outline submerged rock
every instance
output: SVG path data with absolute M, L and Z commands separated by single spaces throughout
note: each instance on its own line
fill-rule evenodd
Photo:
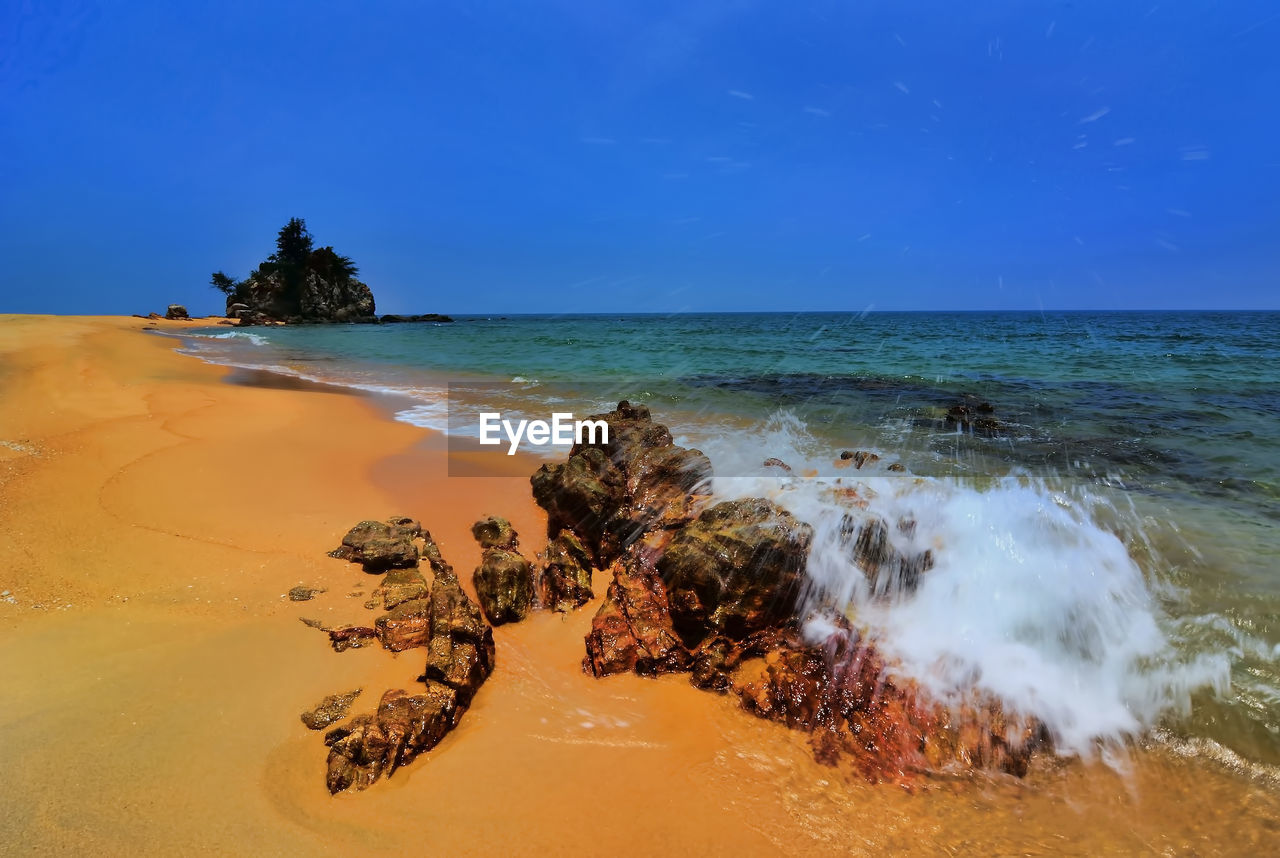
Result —
M 978 400 L 973 397 L 966 397 L 964 401 L 948 408 L 944 420 L 947 427 L 978 435 L 993 436 L 1000 434 L 1004 428 L 1002 423 L 995 417 L 995 408 L 988 402 Z
M 351 705 L 363 689 L 355 689 L 344 694 L 330 695 L 326 696 L 322 701 L 310 710 L 301 714 L 300 718 L 306 727 L 313 730 L 324 729 L 345 718 Z
M 551 540 L 539 557 L 540 567 L 535 576 L 535 603 L 544 609 L 567 613 L 593 599 L 591 557 L 579 539 L 570 530 L 563 530 Z
M 921 576 L 934 566 L 934 558 L 931 550 L 907 554 L 898 549 L 891 540 L 889 527 L 885 519 L 870 514 L 859 518 L 846 514 L 841 519 L 839 535 L 842 546 L 849 552 L 854 563 L 866 575 L 874 594 L 881 596 L 913 592 L 918 587 Z M 899 530 L 910 535 L 914 533 L 914 522 L 900 522 Z

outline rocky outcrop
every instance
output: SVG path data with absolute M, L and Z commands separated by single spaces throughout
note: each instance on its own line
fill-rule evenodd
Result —
M 649 675 L 686 671 L 695 687 L 737 695 L 744 710 L 809 734 L 817 759 L 827 763 L 847 761 L 868 780 L 906 783 L 922 771 L 980 766 L 1023 774 L 1033 752 L 1047 741 L 1034 720 L 1009 718 L 989 700 L 975 700 L 964 710 L 949 709 L 897 675 L 876 644 L 841 614 L 805 603 L 826 614 L 799 616 L 804 572 L 814 535 L 811 527 L 763 497 L 709 505 L 698 485 L 710 472 L 700 454 L 674 446 L 665 428 L 652 422 L 647 411 L 622 404 L 605 418 L 625 428 L 615 443 L 576 446 L 564 464 L 542 467 L 532 480 L 535 499 L 548 513 L 552 535 L 543 568 L 608 568 L 612 578 L 585 642 L 584 670 L 598 677 L 627 672 Z M 874 594 L 909 594 L 934 564 L 931 550 L 913 550 L 915 522 L 902 520 L 895 527 L 867 510 L 869 501 L 854 488 L 835 486 L 831 498 L 851 510 L 842 518 L 835 544 L 867 577 Z M 878 460 L 876 454 L 850 451 L 843 458 L 859 469 Z M 771 459 L 765 466 L 784 469 L 782 462 Z M 547 590 L 545 571 L 537 592 Z
M 667 428 L 652 421 L 648 408 L 622 401 L 614 411 L 588 418 L 608 422 L 608 439 L 574 445 L 565 464 L 545 465 L 531 478 L 534 499 L 548 513 L 548 536 L 553 538 L 565 529 L 572 533 L 591 556 L 594 568 L 606 568 L 630 546 L 650 530 L 676 528 L 694 517 L 708 499 L 707 485 L 712 473 L 710 462 L 701 452 L 675 445 Z
M 165 318 L 169 320 L 189 320 L 190 318 L 188 311 L 183 305 L 177 304 L 172 304 L 167 307 Z
M 385 691 L 375 713 L 358 716 L 345 725 L 329 732 L 324 739 L 329 749 L 326 784 L 331 794 L 351 789 L 362 790 L 434 747 L 459 721 L 465 708 L 459 706 L 456 693 L 440 683 L 428 682 L 423 693 L 414 694 L 398 689 Z
M 393 518 L 386 523 L 374 521 L 363 521 L 356 525 L 343 537 L 341 545 L 329 554 L 333 557 L 361 563 L 367 572 L 380 572 L 394 568 L 408 568 L 417 565 L 419 551 L 413 540 L 421 533 L 421 526 L 409 519 Z
M 429 586 L 425 578 L 417 568 L 395 569 L 386 573 L 380 586 L 374 590 L 374 596 L 381 599 L 384 609 L 389 610 L 409 601 L 427 598 L 430 592 Z
M 428 592 L 415 596 L 425 585 L 425 577 L 417 570 L 388 573 L 380 589 L 384 600 L 408 596 L 375 621 L 375 629 L 331 630 L 330 634 L 362 639 L 375 635 L 385 648 L 398 652 L 425 647 L 426 653 L 420 691 L 390 690 L 384 694 L 375 712 L 356 716 L 324 737 L 329 750 L 326 781 L 329 791 L 362 790 L 435 746 L 456 725 L 495 666 L 495 649 L 491 629 L 485 622 L 480 609 L 463 591 L 452 567 L 444 561 L 435 542 L 414 520 L 394 518 L 386 523 L 387 534 L 376 528 L 380 538 L 406 538 L 422 540 L 421 556 L 428 562 L 431 580 Z M 356 630 L 370 634 L 355 635 Z
M 500 548 L 488 548 L 483 553 L 481 563 L 474 572 L 473 583 L 481 606 L 490 623 L 497 625 L 523 620 L 531 610 L 533 599 L 533 571 L 530 562 L 516 551 Z
M 227 298 L 227 316 L 244 320 L 246 316 L 256 319 L 259 314 L 267 320 L 359 322 L 377 321 L 375 300 L 371 289 L 364 283 L 355 279 L 327 278 L 311 269 L 301 275 L 295 292 L 282 272 L 255 273 L 243 283 L 238 291 Z

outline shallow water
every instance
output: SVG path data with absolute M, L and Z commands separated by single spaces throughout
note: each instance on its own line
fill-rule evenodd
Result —
M 853 571 L 814 552 L 810 578 L 843 593 L 851 611 L 878 625 L 907 667 L 943 688 L 961 675 L 1052 723 L 1062 748 L 1090 757 L 1161 726 L 1171 742 L 1265 766 L 1280 764 L 1280 538 L 1276 533 L 1280 471 L 1276 429 L 1280 411 L 1280 313 L 875 314 L 463 318 L 453 325 L 345 326 L 208 331 L 190 347 L 203 358 L 404 394 L 417 403 L 398 414 L 405 421 L 448 430 L 450 417 L 481 406 L 542 416 L 549 410 L 596 411 L 621 398 L 643 399 L 678 436 L 712 455 L 721 495 L 767 492 L 814 522 L 836 509 L 821 499 L 837 479 L 863 493 L 877 514 L 915 517 L 941 562 L 920 591 L 877 618 Z M 1001 427 L 991 438 L 946 423 L 946 408 L 961 402 L 990 402 Z M 884 460 L 865 471 L 837 467 L 841 448 L 874 449 Z M 772 455 L 796 469 L 783 480 L 759 466 Z M 908 469 L 901 477 L 884 471 L 895 460 Z

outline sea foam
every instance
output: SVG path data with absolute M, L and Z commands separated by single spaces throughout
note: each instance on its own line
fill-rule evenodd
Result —
M 1039 717 L 1049 729 L 1059 752 L 1090 757 L 1150 730 L 1164 714 L 1189 712 L 1191 692 L 1206 686 L 1220 693 L 1228 689 L 1230 664 L 1226 654 L 1180 655 L 1164 630 L 1165 620 L 1142 571 L 1118 536 L 1098 524 L 1122 515 L 1104 499 L 1083 486 L 1054 487 L 1043 480 L 1014 475 L 982 482 L 846 471 L 837 479 L 771 475 L 757 466 L 758 476 L 718 477 L 712 487 L 718 498 L 766 495 L 815 528 L 808 568 L 808 605 L 835 603 L 875 637 L 899 672 L 917 681 L 942 701 L 960 703 L 979 693 L 996 697 L 1008 711 Z M 914 527 L 889 527 L 891 542 L 908 555 L 931 549 L 935 562 L 914 591 L 874 595 L 863 572 L 856 567 L 840 524 L 845 515 L 878 515 L 891 524 L 914 521 Z M 704 446 L 720 473 L 750 473 L 746 458 L 780 457 L 798 474 L 832 463 L 832 451 L 820 451 L 793 415 L 778 414 L 754 435 L 707 440 Z

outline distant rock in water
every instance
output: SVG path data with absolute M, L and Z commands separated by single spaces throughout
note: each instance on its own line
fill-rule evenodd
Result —
M 373 291 L 356 277 L 357 267 L 351 258 L 337 254 L 331 246 L 316 248 L 303 220 L 294 217 L 280 231 L 277 238 L 277 250 L 243 280 L 238 281 L 221 271 L 215 272 L 210 279 L 211 286 L 226 295 L 226 317 L 240 320 L 240 325 L 258 325 L 285 322 L 396 322 L 409 321 L 452 322 L 451 318 L 437 314 L 377 317 Z

